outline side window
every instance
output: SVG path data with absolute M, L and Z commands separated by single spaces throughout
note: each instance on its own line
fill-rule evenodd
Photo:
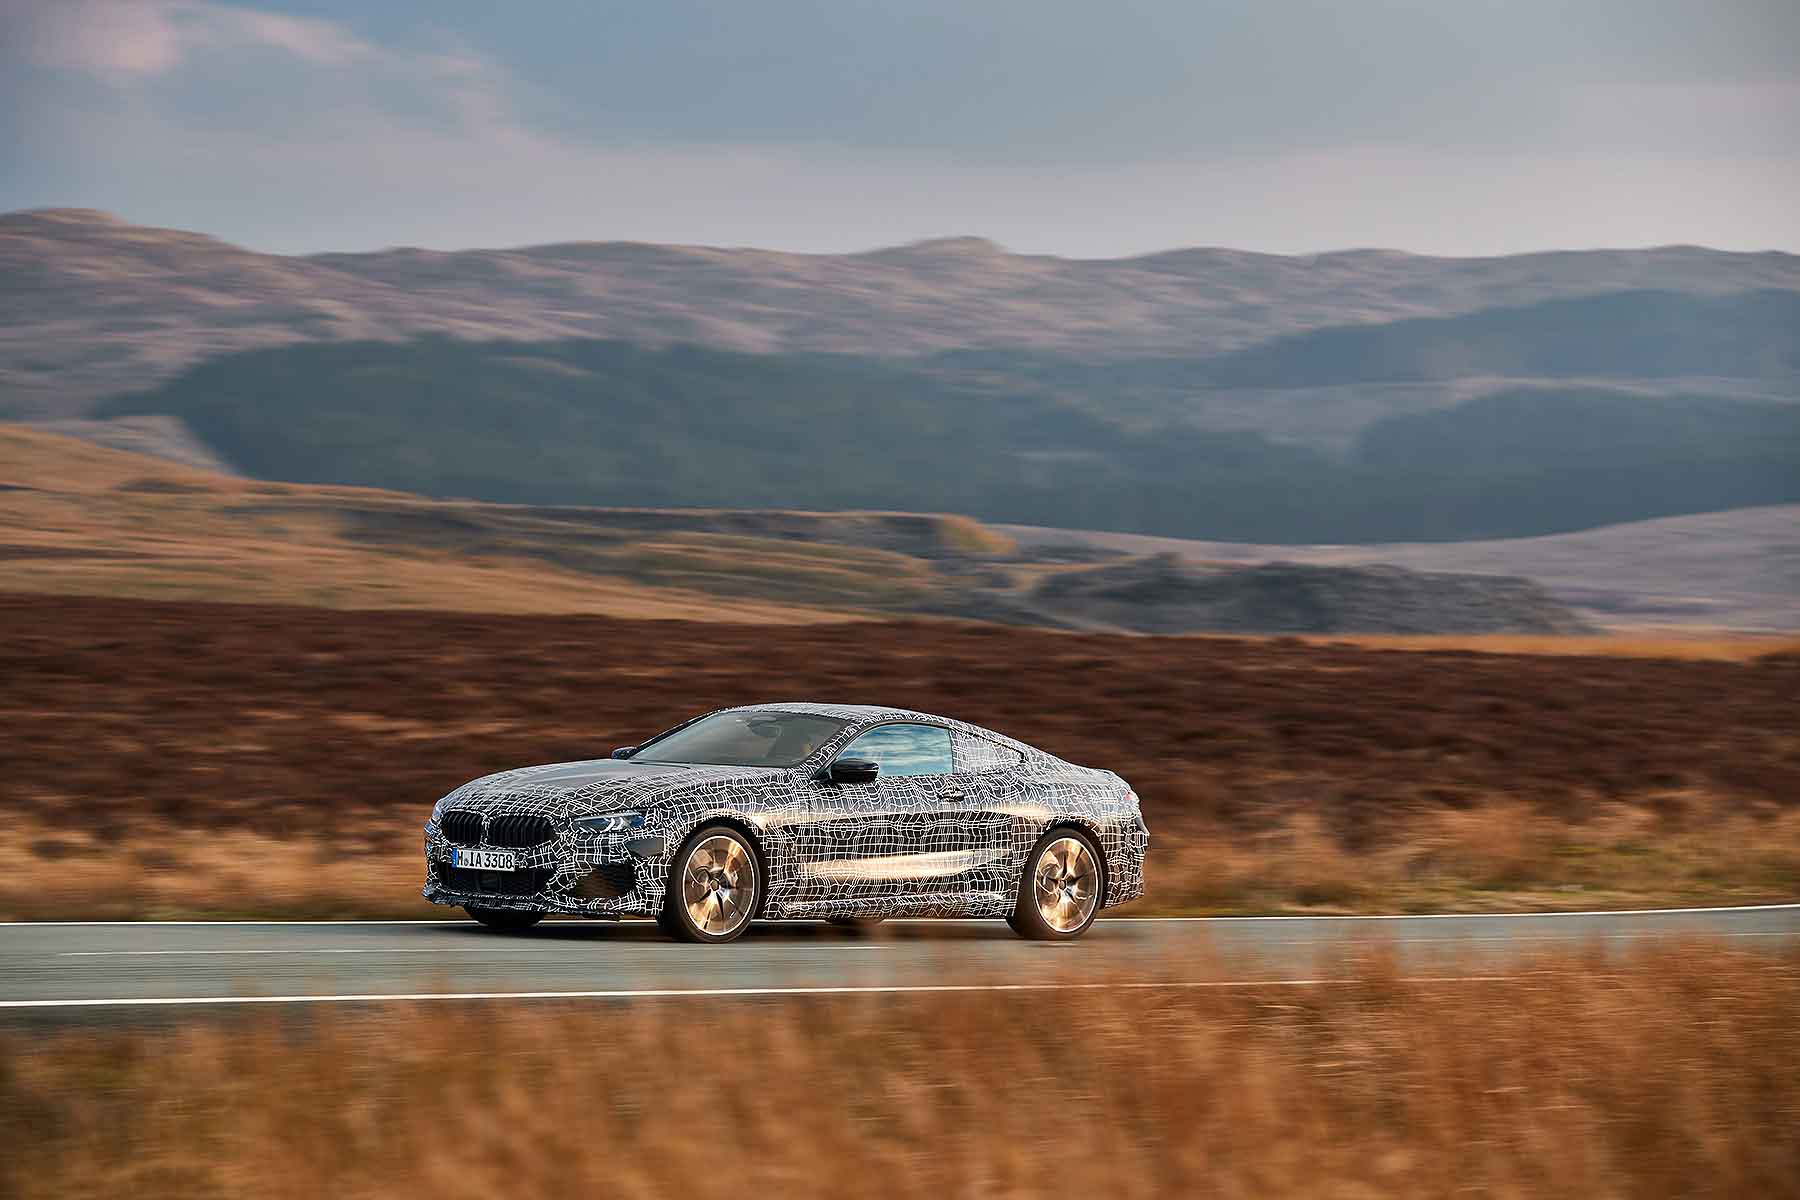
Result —
M 956 763 L 958 772 L 978 772 L 998 770 L 1018 765 L 1022 760 L 1022 755 L 1013 749 L 977 736 L 958 731 L 953 734 Z
M 951 774 L 953 769 L 950 732 L 940 727 L 915 724 L 891 724 L 877 727 L 859 736 L 839 754 L 839 758 L 862 758 L 878 762 L 883 777 L 927 776 Z

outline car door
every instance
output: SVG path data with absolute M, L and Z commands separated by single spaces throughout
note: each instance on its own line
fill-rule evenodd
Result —
M 961 884 L 978 911 L 1008 912 L 1016 893 L 1026 853 L 1049 814 L 1040 801 L 1024 784 L 1019 773 L 1023 760 L 1021 753 L 1003 744 L 959 729 L 952 732 L 955 773 L 947 781 L 945 810 L 941 819 L 958 822 L 968 847 L 970 867 Z
M 880 775 L 869 783 L 816 782 L 800 871 L 806 881 L 800 890 L 805 901 L 850 901 L 870 911 L 911 911 L 958 887 L 970 864 L 968 826 L 958 819 L 964 794 L 957 785 L 950 730 L 924 722 L 889 722 L 870 728 L 844 747 L 835 757 L 869 759 L 880 765 Z

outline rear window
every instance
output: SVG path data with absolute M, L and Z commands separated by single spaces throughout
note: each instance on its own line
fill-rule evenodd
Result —
M 981 737 L 959 731 L 953 733 L 953 739 L 957 768 L 961 772 L 979 772 L 1003 769 L 1018 765 L 1023 757 L 1018 751 Z

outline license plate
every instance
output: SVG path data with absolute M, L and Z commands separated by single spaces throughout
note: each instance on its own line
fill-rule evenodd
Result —
M 517 856 L 513 852 L 475 849 L 452 848 L 450 862 L 451 866 L 481 870 L 510 871 L 517 869 Z

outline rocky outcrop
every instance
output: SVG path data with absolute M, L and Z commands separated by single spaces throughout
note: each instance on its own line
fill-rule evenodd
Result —
M 1036 588 L 1035 605 L 1061 621 L 1151 633 L 1215 632 L 1318 634 L 1353 633 L 1410 634 L 1582 634 L 1594 630 L 1532 580 L 1518 577 L 1418 572 L 1391 566 L 1335 567 L 1278 562 L 1242 567 L 1197 567 L 1184 564 L 1172 554 L 1160 554 L 1127 562 L 1052 574 Z

